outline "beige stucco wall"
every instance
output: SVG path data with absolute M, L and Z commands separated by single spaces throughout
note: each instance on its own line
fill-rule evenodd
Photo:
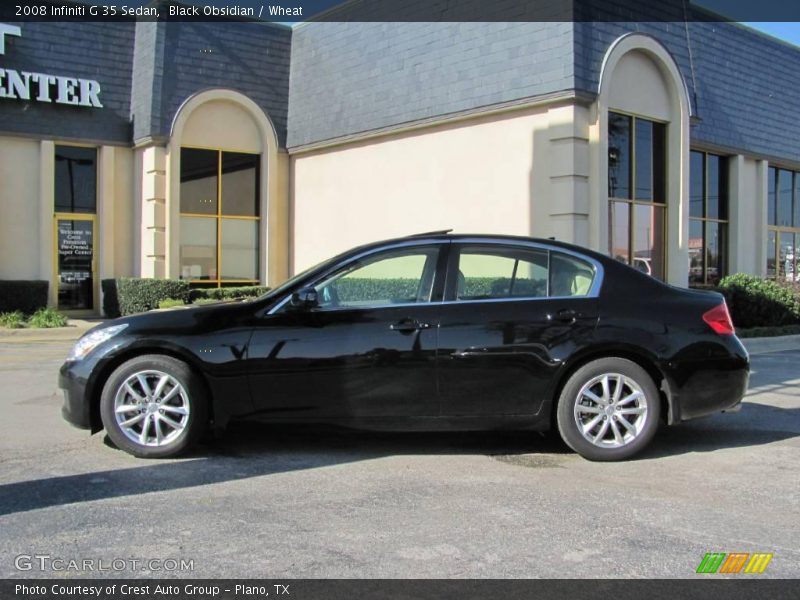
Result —
M 40 177 L 40 141 L 7 137 L 0 137 L 0 206 L 2 210 L 0 214 L 0 279 L 40 279 L 40 258 L 40 204 L 39 199 Z M 52 222 L 50 230 L 52 236 Z
M 480 117 L 465 121 L 292 156 L 292 190 L 293 270 L 297 272 L 336 253 L 361 243 L 432 230 L 453 228 L 457 232 L 552 236 L 550 224 L 550 123 L 564 123 L 564 115 L 554 116 L 549 107 L 536 107 L 513 112 Z

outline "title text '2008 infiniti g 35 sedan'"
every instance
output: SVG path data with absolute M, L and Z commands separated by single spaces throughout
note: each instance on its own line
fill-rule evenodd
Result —
M 65 393 L 63 413 L 69 422 L 95 432 L 104 428 L 116 446 L 139 457 L 170 457 L 188 449 L 209 427 L 222 428 L 232 419 L 255 417 L 271 422 L 325 422 L 365 428 L 424 429 L 557 429 L 568 446 L 593 461 L 629 458 L 649 444 L 661 421 L 672 424 L 721 411 L 737 409 L 748 385 L 749 355 L 735 335 L 724 299 L 716 293 L 674 288 L 602 254 L 556 241 L 504 236 L 462 235 L 434 232 L 362 246 L 326 261 L 254 300 L 140 314 L 106 322 L 81 337 L 60 372 L 60 385 Z

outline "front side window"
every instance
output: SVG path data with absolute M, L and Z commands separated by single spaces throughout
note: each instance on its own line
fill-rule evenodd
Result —
M 402 304 L 430 302 L 438 254 L 438 247 L 415 247 L 372 256 L 351 264 L 315 286 L 321 308 L 360 308 L 388 306 Z
M 586 296 L 590 291 L 594 276 L 594 269 L 589 263 L 567 255 L 542 249 L 501 248 L 484 246 L 464 246 L 459 253 L 454 295 L 456 300 L 465 301 L 490 300 L 517 298 L 536 298 Z
M 727 158 L 713 154 L 692 150 L 690 157 L 689 271 L 689 285 L 716 285 L 727 272 L 728 209 L 728 177 Z
M 609 112 L 608 139 L 609 252 L 611 256 L 659 279 L 664 279 L 666 270 L 666 124 L 614 112 Z
M 181 233 L 180 250 L 181 277 L 199 286 L 245 285 L 258 283 L 260 213 L 259 215 L 260 157 L 256 154 L 192 148 L 181 148 L 181 184 L 180 193 Z
M 768 171 L 768 226 L 767 277 L 790 281 L 800 281 L 798 274 L 798 253 L 800 253 L 800 173 L 785 169 L 770 167 Z

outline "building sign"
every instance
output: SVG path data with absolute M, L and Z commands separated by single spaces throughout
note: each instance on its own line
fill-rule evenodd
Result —
M 0 68 L 0 98 L 14 99 L 26 101 L 33 101 L 85 107 L 102 108 L 100 100 L 101 85 L 95 80 L 78 78 L 35 72 L 17 71 L 13 69 Z M 5 54 L 5 38 L 10 35 L 20 37 L 22 32 L 19 27 L 0 23 L 0 54 Z

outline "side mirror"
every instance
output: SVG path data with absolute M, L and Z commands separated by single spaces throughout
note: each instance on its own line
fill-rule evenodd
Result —
M 290 302 L 291 306 L 298 309 L 310 309 L 318 306 L 318 292 L 313 288 L 304 288 L 292 294 Z

